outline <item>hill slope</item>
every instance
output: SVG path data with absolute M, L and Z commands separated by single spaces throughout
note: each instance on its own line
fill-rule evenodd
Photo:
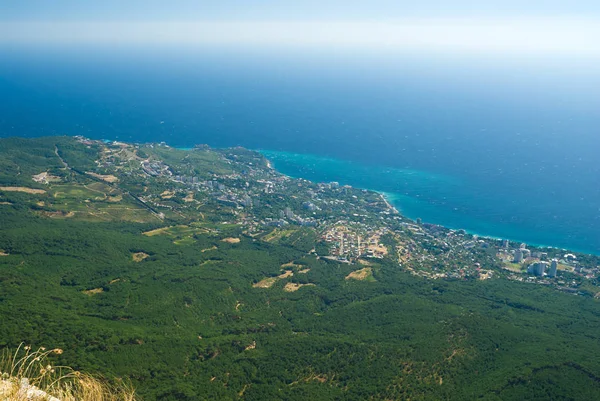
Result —
M 64 349 L 57 362 L 85 371 L 130 378 L 144 400 L 327 399 L 500 400 L 595 399 L 600 392 L 600 305 L 593 297 L 568 295 L 544 285 L 509 281 L 499 262 L 484 248 L 463 250 L 446 259 L 434 259 L 433 239 L 407 228 L 410 222 L 394 214 L 378 195 L 351 188 L 321 188 L 311 183 L 277 175 L 260 155 L 242 149 L 181 151 L 163 146 L 112 144 L 70 138 L 0 139 L 0 222 L 0 317 L 0 347 L 16 347 L 20 342 Z M 435 263 L 469 265 L 475 260 L 494 274 L 484 281 L 476 274 L 429 280 L 414 272 L 421 266 L 435 276 Z M 333 244 L 322 238 L 337 226 L 376 237 L 381 253 L 343 239 Z

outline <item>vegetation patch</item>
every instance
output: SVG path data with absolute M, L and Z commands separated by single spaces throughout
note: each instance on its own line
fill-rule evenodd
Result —
M 348 280 L 352 279 L 355 280 L 370 280 L 368 279 L 375 280 L 372 276 L 372 269 L 371 267 L 367 267 L 362 269 L 354 271 L 347 275 L 345 279 Z
M 191 245 L 195 243 L 196 241 L 190 236 L 182 238 L 173 241 L 174 244 L 177 245 Z
M 308 286 L 315 286 L 315 284 L 311 283 L 306 284 L 294 283 L 287 283 L 284 287 L 284 291 L 289 292 L 294 292 L 299 290 L 300 288 Z
M 165 234 L 168 230 L 172 228 L 171 226 L 167 226 L 169 227 L 165 227 L 152 230 L 141 233 L 146 236 L 150 237 L 158 235 Z
M 165 200 L 171 199 L 175 196 L 175 192 L 170 191 L 166 190 L 160 194 L 160 197 Z
M 292 261 L 293 262 L 286 263 L 281 265 L 281 268 L 285 269 L 286 268 L 301 268 L 305 266 L 298 264 L 297 264 Z
M 270 278 L 266 278 L 254 284 L 253 285 L 254 288 L 269 288 L 273 286 L 277 281 L 277 278 L 275 277 L 268 277 Z
M 104 292 L 103 288 L 99 287 L 100 288 L 96 288 L 88 290 L 83 291 L 84 294 L 91 296 L 99 294 Z
M 279 240 L 284 237 L 289 235 L 295 231 L 297 231 L 293 229 L 289 229 L 283 230 L 275 229 L 270 233 L 264 236 L 262 240 L 269 242 L 275 242 Z
M 115 196 L 108 196 L 106 200 L 109 202 L 114 203 L 121 202 L 123 198 L 122 195 L 119 195 Z
M 522 272 L 524 268 L 521 264 L 513 263 L 504 263 L 503 268 L 509 271 L 513 272 L 518 273 Z
M 169 226 L 156 229 L 144 232 L 142 234 L 150 237 L 158 235 L 167 235 L 177 240 L 182 240 L 188 238 L 193 241 L 193 236 L 196 234 L 203 234 L 208 232 L 208 230 L 202 227 L 195 226 L 181 225 L 175 226 Z
M 0 191 L 9 192 L 19 192 L 31 194 L 44 194 L 47 192 L 44 190 L 25 187 L 0 187 Z
M 132 258 L 134 262 L 140 262 L 149 257 L 149 255 L 143 252 L 132 253 Z
M 286 271 L 278 276 L 279 279 L 284 279 L 290 277 L 294 275 L 293 271 L 289 270 L 286 270 Z
M 115 183 L 119 181 L 119 178 L 113 175 L 103 175 L 91 172 L 87 172 L 85 173 L 95 178 L 97 178 L 109 183 Z
M 43 211 L 42 214 L 47 217 L 54 218 L 71 218 L 75 216 L 75 212 L 71 211 Z

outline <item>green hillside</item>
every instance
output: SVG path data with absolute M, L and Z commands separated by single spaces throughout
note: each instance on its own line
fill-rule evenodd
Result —
M 136 148 L 67 138 L 0 139 L 0 348 L 14 348 L 21 343 L 64 349 L 55 362 L 116 378 L 130 378 L 144 400 L 393 400 L 595 400 L 600 392 L 600 303 L 593 297 L 596 281 L 589 279 L 576 295 L 559 291 L 556 285 L 514 281 L 487 246 L 453 253 L 453 257 L 431 259 L 415 257 L 444 254 L 431 237 L 416 235 L 401 216 L 392 220 L 380 240 L 387 252 L 380 257 L 333 258 L 324 254 L 330 245 L 322 240 L 324 228 L 356 213 L 361 224 L 346 224 L 366 232 L 387 213 L 376 194 L 349 189 L 305 197 L 312 184 L 276 176 L 259 155 L 239 149 L 182 151 L 144 144 Z M 434 279 L 414 273 L 421 267 L 433 274 L 447 266 L 470 264 L 475 260 L 492 273 L 489 279 L 467 275 Z M 233 204 L 248 201 L 231 195 L 279 179 L 287 192 L 251 191 L 253 207 Z M 279 210 L 287 205 L 299 217 L 291 224 L 279 226 Z M 180 176 L 197 177 L 205 186 L 188 186 Z M 344 215 L 327 196 L 345 199 Z M 565 272 L 562 280 L 583 282 L 575 273 Z M 31 179 L 45 171 L 54 179 L 38 182 Z M 308 200 L 323 206 L 309 214 Z M 218 188 L 221 184 L 233 189 L 229 194 Z M 411 249 L 409 259 L 399 249 Z

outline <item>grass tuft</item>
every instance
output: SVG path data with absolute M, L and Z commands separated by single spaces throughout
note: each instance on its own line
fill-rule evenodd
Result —
M 79 372 L 65 366 L 53 366 L 51 362 L 51 356 L 62 354 L 63 350 L 58 348 L 49 350 L 42 347 L 35 351 L 29 346 L 20 345 L 15 352 L 5 350 L 0 360 L 0 400 L 5 401 L 138 401 L 134 389 L 125 383 L 112 384 L 101 378 Z

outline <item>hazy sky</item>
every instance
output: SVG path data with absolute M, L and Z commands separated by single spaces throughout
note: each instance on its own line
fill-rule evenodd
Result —
M 0 43 L 84 43 L 139 44 L 147 43 L 257 46 L 262 45 L 324 47 L 340 46 L 457 53 L 466 52 L 527 55 L 600 56 L 600 1 L 594 0 L 565 1 L 561 0 L 452 0 L 421 0 L 417 1 L 379 0 L 358 1 L 348 0 L 231 0 L 209 1 L 187 0 L 113 0 L 93 1 L 71 0 L 0 0 Z
M 128 20 L 161 19 L 231 19 L 325 19 L 329 20 L 364 19 L 379 19 L 417 17 L 445 17 L 486 16 L 499 17 L 532 16 L 543 17 L 600 15 L 600 2 L 596 0 L 448 0 L 252 0 L 170 0 L 110 0 L 94 1 L 72 0 L 5 0 L 0 3 L 0 19 L 8 20 L 15 19 L 124 19 Z

